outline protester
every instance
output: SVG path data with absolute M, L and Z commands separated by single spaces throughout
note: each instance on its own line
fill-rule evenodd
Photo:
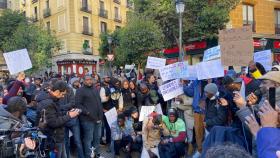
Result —
M 67 122 L 72 118 L 76 118 L 79 114 L 79 110 L 77 109 L 73 109 L 69 110 L 66 114 L 61 112 L 59 102 L 58 104 L 59 99 L 63 98 L 67 92 L 67 84 L 63 81 L 58 81 L 54 83 L 53 84 L 53 85 L 44 104 L 46 105 L 45 111 L 46 121 L 46 129 L 44 129 L 44 130 L 49 138 L 54 140 L 55 150 L 57 150 L 57 157 L 60 158 L 64 158 L 66 157 L 64 139 L 64 127 L 66 123 Z
M 239 146 L 235 144 L 224 144 L 220 145 L 217 145 L 210 148 L 207 152 L 205 158 L 238 158 L 252 158 L 252 156 Z
M 136 81 L 135 80 L 131 80 L 129 83 L 129 87 L 131 92 L 133 101 L 133 105 L 137 107 L 138 103 L 137 105 L 137 98 L 138 88 L 136 84 Z
M 102 125 L 103 113 L 101 101 L 100 96 L 96 89 L 93 86 L 93 78 L 90 76 L 85 76 L 84 79 L 84 86 L 77 90 L 75 100 L 75 105 L 80 108 L 82 112 L 79 118 L 80 118 L 81 127 L 83 131 L 83 141 L 84 153 L 86 158 L 90 158 L 91 152 L 90 148 L 92 147 L 91 144 L 93 141 L 93 145 L 96 150 L 95 150 L 97 157 L 100 157 L 100 148 L 99 146 L 100 142 Z
M 163 122 L 162 119 L 162 115 L 159 114 L 155 112 L 152 112 L 148 117 L 144 119 L 143 124 L 142 133 L 143 131 L 143 143 L 144 147 L 142 151 L 141 158 L 151 157 L 152 158 L 157 157 L 155 156 L 159 157 L 159 155 L 158 146 L 160 142 L 162 137 L 167 136 L 169 136 L 169 131 L 166 126 Z
M 133 97 L 135 97 L 135 93 L 133 96 L 133 93 L 130 91 L 129 86 L 129 82 L 128 80 L 124 80 L 122 83 L 122 88 L 121 90 L 124 102 L 123 101 L 124 111 L 130 109 L 133 105 Z
M 131 124 L 130 125 L 126 119 L 124 114 L 119 114 L 117 119 L 118 120 L 113 123 L 111 128 L 112 138 L 114 142 L 114 152 L 116 157 L 119 157 L 120 155 L 120 150 L 121 148 L 125 148 L 126 156 L 127 158 L 131 158 L 131 146 L 133 142 L 133 139 L 135 139 L 135 134 Z
M 176 110 L 171 108 L 171 109 L 168 110 L 168 118 L 167 116 L 163 116 L 163 121 L 168 129 L 170 134 L 169 137 L 162 139 L 158 148 L 159 148 L 159 154 L 161 158 L 167 158 L 180 157 L 185 155 L 185 144 L 184 144 L 186 137 L 186 129 L 184 121 L 182 119 L 178 118 L 178 115 Z

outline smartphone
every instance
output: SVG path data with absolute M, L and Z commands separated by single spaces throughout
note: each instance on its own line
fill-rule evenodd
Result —
M 275 87 L 271 87 L 273 88 L 269 88 L 269 102 L 271 106 L 275 109 L 276 100 L 275 99 L 276 95 L 276 91 Z

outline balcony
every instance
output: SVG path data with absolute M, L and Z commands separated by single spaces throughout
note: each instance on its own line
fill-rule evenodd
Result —
M 278 34 L 279 36 L 280 32 L 280 24 L 275 24 L 275 34 Z
M 114 21 L 120 23 L 122 22 L 122 20 L 120 16 L 115 16 Z
M 246 21 L 243 20 L 243 26 L 251 26 L 252 28 L 252 32 L 256 32 L 255 23 L 255 21 L 248 21 L 244 20 Z
M 88 28 L 84 28 L 82 32 L 82 34 L 90 36 L 93 36 L 93 33 L 91 31 L 90 32 Z
M 43 10 L 43 17 L 46 18 L 50 16 L 51 16 L 51 9 L 49 8 L 47 8 Z
M 3 9 L 7 9 L 7 3 L 5 2 L 0 2 L 0 8 Z
M 82 6 L 80 10 L 81 11 L 86 12 L 91 14 L 92 12 L 93 11 L 89 10 L 88 6 Z
M 121 2 L 120 0 L 114 0 L 112 1 L 118 4 L 122 3 Z
M 38 0 L 32 0 L 32 4 L 38 2 Z
M 99 16 L 104 18 L 108 18 L 108 11 L 104 9 L 100 9 L 99 12 Z
M 84 49 L 83 47 L 82 53 L 85 55 L 93 55 L 93 52 L 91 48 L 88 48 Z

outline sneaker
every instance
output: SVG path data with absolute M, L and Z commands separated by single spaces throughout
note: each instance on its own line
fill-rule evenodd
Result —
M 200 154 L 197 150 L 196 152 L 193 156 L 192 158 L 200 158 L 201 154 L 201 152 Z

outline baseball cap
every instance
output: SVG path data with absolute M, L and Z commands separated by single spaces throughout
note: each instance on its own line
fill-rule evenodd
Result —
M 280 71 L 269 71 L 271 72 L 267 72 L 267 73 L 258 79 L 262 80 L 270 80 L 275 82 L 280 83 Z

